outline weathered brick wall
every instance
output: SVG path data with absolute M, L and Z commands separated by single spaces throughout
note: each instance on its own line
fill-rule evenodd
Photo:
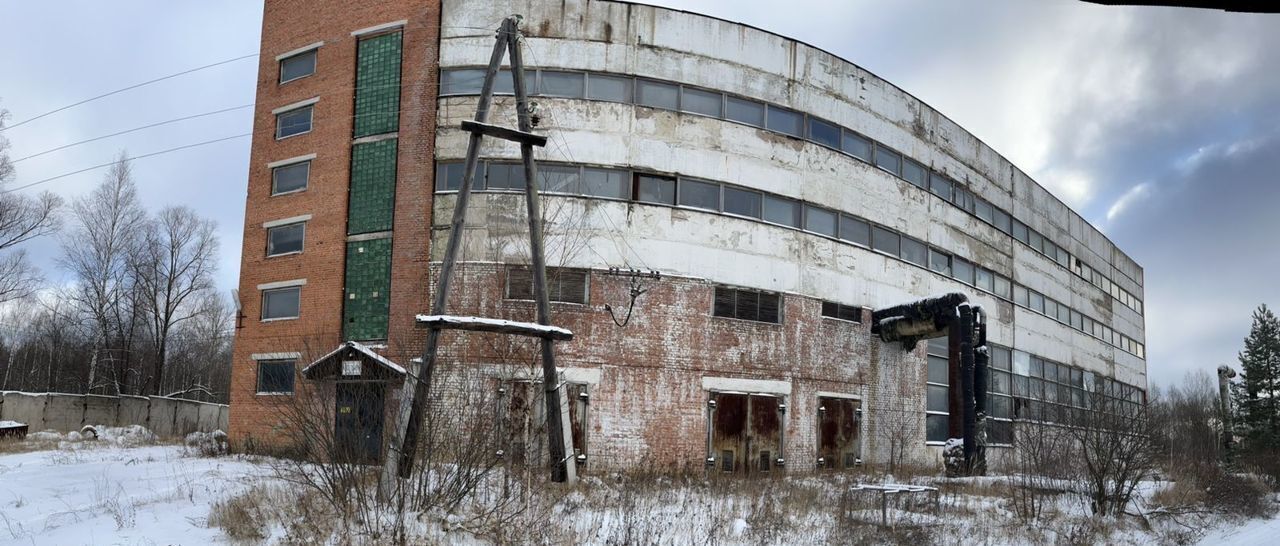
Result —
M 269 436 L 280 399 L 256 394 L 256 366 L 250 355 L 257 353 L 300 352 L 299 365 L 307 364 L 306 356 L 324 354 L 341 342 L 348 196 L 353 129 L 353 102 L 357 39 L 350 32 L 404 19 L 399 138 L 391 284 L 391 345 L 396 343 L 397 332 L 412 326 L 412 315 L 426 307 L 426 268 L 412 266 L 425 261 L 432 195 L 439 10 L 438 0 L 382 0 L 354 3 L 331 0 L 270 0 L 265 3 L 253 143 L 248 183 L 240 287 L 243 315 L 236 336 L 232 374 L 230 432 L 237 442 L 250 434 Z M 300 319 L 261 323 L 261 283 L 303 278 Z M 303 253 L 266 259 L 263 222 L 310 213 Z M 271 198 L 269 162 L 315 153 L 307 191 Z M 278 141 L 274 139 L 275 121 L 271 109 L 317 96 L 312 132 Z M 320 41 L 315 74 L 280 86 L 276 55 Z
M 617 328 L 603 307 L 607 303 L 625 312 L 630 285 L 626 279 L 592 271 L 588 305 L 553 303 L 553 323 L 574 330 L 575 340 L 557 345 L 557 363 L 563 368 L 600 368 L 600 381 L 590 389 L 589 433 L 591 468 L 616 468 L 651 462 L 665 466 L 702 465 L 706 454 L 708 392 L 701 383 L 704 376 L 785 381 L 791 384 L 786 415 L 786 459 L 789 468 L 813 468 L 816 456 L 817 398 L 820 391 L 860 396 L 865 408 L 862 433 L 864 459 L 872 463 L 887 460 L 886 433 L 910 424 L 909 461 L 927 462 L 935 456 L 924 444 L 924 385 L 926 368 L 923 345 L 908 353 L 871 337 L 868 325 L 822 318 L 820 300 L 785 295 L 782 324 L 770 324 L 711 316 L 713 284 L 706 280 L 668 277 L 647 281 L 629 325 Z M 449 312 L 521 320 L 533 320 L 533 302 L 503 299 L 506 269 L 502 265 L 468 263 L 458 268 Z M 441 365 L 529 367 L 537 349 L 535 342 L 503 336 L 449 332 L 442 337 Z M 891 417 L 896 413 L 906 413 L 910 419 Z

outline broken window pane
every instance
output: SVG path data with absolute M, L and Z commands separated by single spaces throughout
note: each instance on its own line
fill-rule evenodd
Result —
M 674 179 L 645 175 L 637 175 L 637 190 L 636 201 L 655 203 L 675 205 L 676 183 Z
M 580 193 L 580 168 L 555 165 L 542 165 L 537 171 L 540 181 L 540 190 L 545 192 L 575 194 Z
M 950 256 L 930 247 L 929 252 L 929 265 L 930 269 L 943 275 L 947 276 L 951 276 L 951 269 Z

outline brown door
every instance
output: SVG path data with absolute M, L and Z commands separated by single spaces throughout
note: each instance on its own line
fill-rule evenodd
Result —
M 851 399 L 820 397 L 818 413 L 818 458 L 820 467 L 834 469 L 849 469 L 861 463 L 860 415 L 860 401 Z
M 714 393 L 713 398 L 716 403 L 712 417 L 711 451 L 715 459 L 715 467 L 723 472 L 755 473 L 773 471 L 776 461 L 781 455 L 782 423 L 779 398 L 775 396 L 731 393 Z

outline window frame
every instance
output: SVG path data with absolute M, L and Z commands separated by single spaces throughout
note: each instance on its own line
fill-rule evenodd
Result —
M 296 393 L 297 360 L 291 359 L 275 358 L 277 359 L 261 359 L 255 361 L 257 366 L 255 392 L 256 395 L 272 396 L 290 396 Z M 264 390 L 263 386 L 264 364 L 274 366 L 288 366 L 290 373 L 288 374 L 289 380 L 288 390 Z
M 270 197 L 286 195 L 302 192 L 309 189 L 310 181 L 311 165 L 315 158 L 313 155 L 305 159 L 299 159 L 295 161 L 286 160 L 286 162 L 269 165 L 271 172 L 271 178 Z M 278 191 L 278 178 L 277 173 L 283 169 L 296 168 L 305 164 L 306 172 L 303 185 L 300 188 L 283 191 Z
M 300 254 L 304 252 L 306 236 L 306 226 L 309 220 L 302 220 L 294 222 L 266 227 L 266 257 L 270 258 Z M 272 252 L 273 248 L 272 234 L 281 229 L 299 227 L 302 233 L 300 239 L 299 249 L 283 252 Z
M 271 288 L 261 289 L 260 306 L 260 322 L 266 322 L 292 320 L 300 319 L 301 313 L 301 295 L 302 285 L 296 285 Z M 283 294 L 290 292 L 297 293 L 297 314 L 290 316 L 275 316 L 269 317 L 266 315 L 268 307 L 267 303 L 270 296 L 274 294 Z
M 301 51 L 290 52 L 277 59 L 278 80 L 277 85 L 282 85 L 302 79 L 314 75 L 318 69 L 318 51 L 321 44 L 314 44 Z M 288 79 L 284 79 L 285 71 L 285 64 L 290 61 L 302 58 L 304 56 L 310 56 L 312 60 L 310 72 L 299 76 L 295 76 Z
M 314 108 L 318 102 L 312 102 L 276 112 L 274 112 L 275 124 L 274 136 L 277 141 L 308 134 L 314 130 Z M 281 135 L 282 124 L 281 126 L 282 117 L 306 110 L 308 117 L 307 126 L 306 130 L 286 135 Z

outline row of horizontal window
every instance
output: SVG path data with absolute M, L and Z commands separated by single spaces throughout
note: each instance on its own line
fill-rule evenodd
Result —
M 1025 352 L 988 344 L 990 358 L 987 415 L 996 420 L 1020 419 L 1046 422 L 1067 423 L 1080 419 L 1084 411 L 1096 410 L 1131 414 L 1145 401 L 1142 389 L 1076 367 L 1058 363 Z M 945 441 L 947 436 L 945 422 L 949 409 L 950 369 L 946 337 L 929 340 L 926 403 L 927 418 L 936 422 L 926 432 L 928 441 Z
M 557 164 L 540 164 L 538 170 L 540 191 L 692 208 L 760 220 L 838 239 L 897 257 L 905 261 L 955 279 L 1048 316 L 1061 323 L 1145 359 L 1145 347 L 1140 343 L 1095 320 L 992 271 L 891 229 L 852 215 L 764 192 L 716 182 L 680 177 L 675 178 L 627 170 Z M 479 191 L 524 190 L 525 178 L 522 164 L 484 160 L 478 165 L 472 188 Z M 439 162 L 437 172 L 437 191 L 456 191 L 462 185 L 464 165 L 459 162 Z
M 857 132 L 811 115 L 759 101 L 676 83 L 603 73 L 538 70 L 533 72 L 532 94 L 550 97 L 573 98 L 619 102 L 698 114 L 741 123 L 805 139 L 845 153 L 882 169 L 961 208 L 1048 257 L 1139 313 L 1143 313 L 1141 300 L 1112 283 L 1109 278 L 1072 257 L 1068 251 L 964 187 L 903 154 Z M 484 69 L 450 69 L 441 71 L 441 96 L 478 94 L 484 78 Z M 513 94 L 510 70 L 502 70 L 496 76 L 494 92 L 498 94 Z

